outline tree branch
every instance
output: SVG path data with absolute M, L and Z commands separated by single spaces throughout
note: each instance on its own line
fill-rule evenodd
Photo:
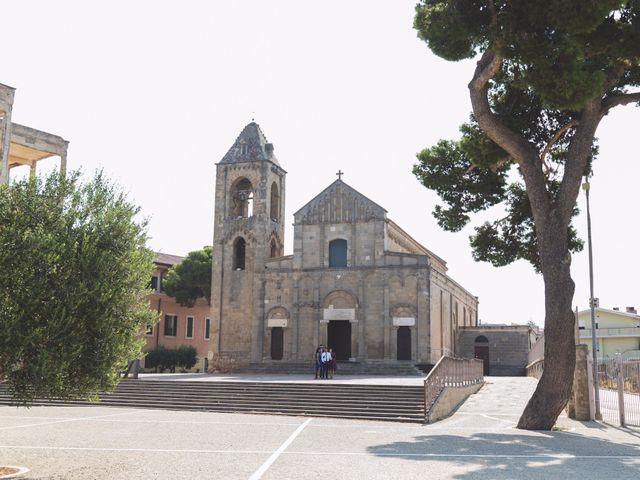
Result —
M 549 171 L 551 168 L 547 163 L 545 159 L 548 154 L 553 146 L 561 137 L 565 132 L 574 127 L 578 125 L 578 123 L 576 120 L 572 120 L 559 129 L 553 136 L 546 145 L 542 152 L 540 156 L 540 160 Z
M 508 128 L 491 110 L 488 99 L 489 81 L 501 70 L 503 58 L 490 50 L 486 50 L 477 64 L 472 81 L 468 85 L 474 115 L 480 127 L 490 139 L 503 148 L 519 165 L 523 174 L 526 186 L 530 193 L 529 197 L 536 224 L 542 227 L 546 222 L 548 213 L 550 209 L 550 201 L 537 151 L 525 138 Z
M 599 97 L 586 104 L 581 113 L 579 124 L 569 146 L 565 163 L 564 173 L 556 202 L 556 206 L 563 222 L 568 225 L 571 219 L 575 203 L 588 160 L 592 152 L 593 142 L 596 130 L 602 117 L 600 113 L 602 101 Z
M 610 110 L 616 106 L 625 105 L 636 102 L 640 102 L 640 92 L 633 92 L 635 93 L 619 94 L 615 94 L 607 96 L 604 100 L 601 111 L 601 116 L 607 115 Z

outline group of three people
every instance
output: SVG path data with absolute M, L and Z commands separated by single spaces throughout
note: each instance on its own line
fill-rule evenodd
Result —
M 315 379 L 332 379 L 336 371 L 337 364 L 335 352 L 329 347 L 325 347 L 322 345 L 317 348 L 315 355 Z

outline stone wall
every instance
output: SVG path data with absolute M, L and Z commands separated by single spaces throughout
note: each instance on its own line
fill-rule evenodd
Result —
M 489 354 L 489 376 L 525 376 L 528 358 L 529 344 L 529 326 L 497 326 L 485 325 L 477 327 L 463 327 L 459 333 L 459 349 L 457 353 L 464 358 L 475 358 L 476 339 L 481 335 L 488 339 Z

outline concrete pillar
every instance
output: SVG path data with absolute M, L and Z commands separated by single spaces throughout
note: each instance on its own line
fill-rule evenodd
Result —
M 9 152 L 11 136 L 11 118 L 12 108 L 15 90 L 11 87 L 0 84 L 0 184 L 9 184 Z
M 576 363 L 574 372 L 573 389 L 572 396 L 567 407 L 569 417 L 578 420 L 591 420 L 590 409 L 590 397 L 588 377 L 588 345 L 581 344 L 576 346 Z
M 67 154 L 65 151 L 64 155 L 61 155 L 60 169 L 60 173 L 62 176 L 66 176 L 67 166 Z
M 29 174 L 30 178 L 34 178 L 36 175 L 36 166 L 37 162 L 35 160 L 31 163 L 30 168 L 30 172 Z

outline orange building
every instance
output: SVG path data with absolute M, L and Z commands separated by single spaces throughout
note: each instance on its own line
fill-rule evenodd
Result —
M 192 370 L 206 371 L 208 367 L 208 354 L 211 330 L 210 307 L 205 299 L 198 299 L 193 307 L 185 307 L 177 303 L 175 299 L 165 294 L 163 290 L 163 279 L 168 269 L 182 261 L 182 257 L 168 254 L 156 253 L 155 268 L 151 280 L 151 287 L 153 291 L 149 296 L 150 307 L 159 313 L 159 322 L 155 325 L 149 325 L 144 333 L 146 344 L 142 351 L 148 352 L 159 345 L 171 348 L 183 345 L 192 345 L 197 349 L 198 362 Z

